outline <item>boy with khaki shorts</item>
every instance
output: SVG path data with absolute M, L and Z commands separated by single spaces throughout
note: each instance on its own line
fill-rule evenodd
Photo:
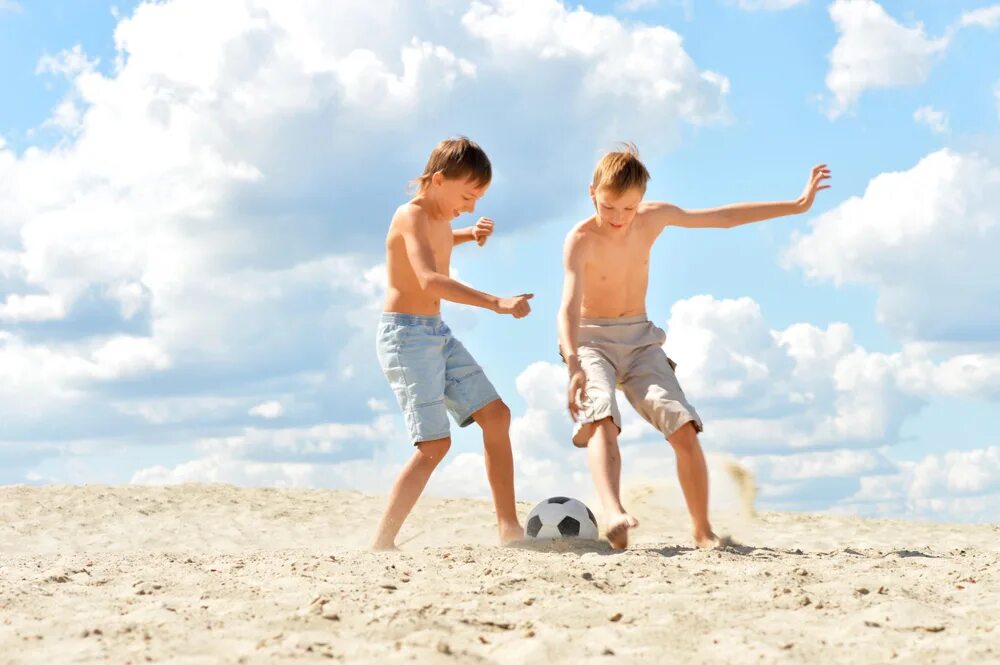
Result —
M 674 373 L 674 363 L 663 353 L 664 332 L 647 319 L 645 299 L 648 284 L 650 252 L 655 241 L 667 226 L 694 228 L 724 228 L 809 211 L 817 191 L 828 188 L 829 169 L 822 164 L 813 168 L 802 195 L 795 200 L 766 203 L 743 203 L 702 210 L 684 210 L 668 203 L 642 201 L 650 176 L 633 145 L 604 155 L 596 167 L 589 192 L 597 212 L 574 227 L 567 235 L 564 248 L 564 290 L 558 318 L 560 352 L 569 369 L 568 408 L 576 424 L 572 443 L 587 448 L 592 477 L 604 508 L 606 536 L 615 548 L 627 547 L 629 530 L 638 526 L 638 521 L 624 509 L 620 496 L 621 461 L 617 443 L 622 423 L 615 390 L 620 387 L 637 412 L 663 435 L 675 450 L 679 481 L 692 519 L 695 544 L 709 548 L 719 543 L 708 520 L 708 479 L 705 459 L 697 436 L 703 429 L 701 419 L 686 398 Z

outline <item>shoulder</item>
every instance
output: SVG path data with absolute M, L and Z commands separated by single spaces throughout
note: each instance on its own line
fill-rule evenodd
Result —
M 574 225 L 567 233 L 565 240 L 565 247 L 586 245 L 591 242 L 594 234 L 593 218 L 589 218 Z
M 567 259 L 574 259 L 583 257 L 593 242 L 594 237 L 593 228 L 593 219 L 590 218 L 575 225 L 570 229 L 565 238 L 564 247 L 564 253 Z
M 683 210 L 672 203 L 660 201 L 643 201 L 638 207 L 636 215 L 636 220 L 645 225 L 649 225 L 661 228 L 674 222 L 683 214 Z
M 392 218 L 391 227 L 401 231 L 415 231 L 420 229 L 426 225 L 428 218 L 426 211 L 420 206 L 411 202 L 407 202 L 397 208 Z

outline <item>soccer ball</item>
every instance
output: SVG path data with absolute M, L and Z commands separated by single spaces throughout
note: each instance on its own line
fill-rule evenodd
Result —
M 576 499 L 564 497 L 552 497 L 540 503 L 533 508 L 528 517 L 526 533 L 529 538 L 538 539 L 578 538 L 596 540 L 598 536 L 598 528 L 593 512 L 583 503 Z

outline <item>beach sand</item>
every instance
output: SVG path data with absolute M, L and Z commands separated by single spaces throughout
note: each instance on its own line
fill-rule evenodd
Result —
M 402 552 L 372 553 L 365 550 L 385 500 L 353 492 L 239 488 L 221 485 L 169 486 L 0 487 L 0 662 L 216 663 L 347 662 L 375 663 L 802 662 L 995 663 L 1000 655 L 1000 526 L 935 524 L 768 511 L 752 519 L 728 512 L 715 516 L 717 531 L 731 534 L 739 544 L 721 551 L 692 550 L 686 513 L 658 503 L 653 492 L 634 492 L 633 503 L 641 524 L 628 551 L 614 553 L 603 543 L 523 548 L 496 546 L 491 505 L 484 501 L 424 497 L 401 532 Z

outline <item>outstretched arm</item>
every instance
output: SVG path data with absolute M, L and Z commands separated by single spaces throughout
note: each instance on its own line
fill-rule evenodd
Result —
M 407 255 L 421 288 L 432 295 L 448 301 L 480 307 L 502 314 L 511 314 L 516 318 L 522 318 L 531 311 L 528 302 L 534 294 L 524 294 L 510 298 L 501 298 L 472 288 L 448 276 L 438 272 L 431 247 L 420 227 L 421 221 L 413 215 L 407 214 L 400 222 L 400 233 L 403 239 Z
M 488 238 L 492 234 L 494 224 L 493 220 L 484 217 L 479 219 L 474 226 L 453 230 L 453 245 L 457 245 L 471 241 L 476 241 L 480 246 L 484 246 Z
M 686 210 L 667 203 L 651 202 L 642 205 L 641 212 L 649 217 L 658 232 L 666 226 L 676 226 L 688 228 L 730 228 L 745 224 L 808 211 L 811 207 L 818 191 L 829 188 L 830 184 L 822 184 L 832 176 L 830 171 L 824 163 L 814 167 L 802 195 L 794 200 L 787 201 L 733 204 L 715 208 L 695 210 Z
M 579 403 L 586 399 L 585 389 L 586 379 L 577 354 L 582 297 L 583 255 L 582 240 L 575 231 L 568 235 L 564 248 L 564 280 L 562 300 L 558 316 L 558 327 L 560 351 L 567 365 L 570 378 L 567 400 L 567 405 L 571 415 L 575 420 L 579 411 Z

